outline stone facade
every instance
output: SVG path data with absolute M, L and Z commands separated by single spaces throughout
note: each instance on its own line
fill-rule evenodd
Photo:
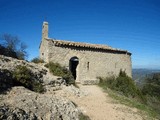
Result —
M 132 75 L 131 55 L 132 54 L 127 51 L 113 48 L 108 46 L 84 43 L 73 42 L 69 41 L 57 40 L 48 38 L 48 23 L 44 21 L 43 25 L 42 36 L 42 40 L 40 46 L 40 58 L 47 62 L 57 62 L 66 67 L 72 72 L 75 77 L 76 82 L 79 82 L 83 84 L 94 84 L 98 83 L 97 77 L 101 76 L 102 77 L 117 76 L 122 68 L 127 74 L 127 75 L 131 77 Z

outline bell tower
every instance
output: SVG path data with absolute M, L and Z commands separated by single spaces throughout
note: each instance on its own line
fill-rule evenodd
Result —
M 42 31 L 42 39 L 47 38 L 48 38 L 48 22 L 43 22 Z

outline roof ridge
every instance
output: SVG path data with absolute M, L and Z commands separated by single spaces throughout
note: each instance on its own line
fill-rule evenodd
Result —
M 77 42 L 65 40 L 61 40 L 49 38 L 45 38 L 48 40 L 52 40 L 56 46 L 64 45 L 71 46 L 80 47 L 89 48 L 100 49 L 114 51 L 124 52 L 130 54 L 132 54 L 126 50 L 123 50 L 111 47 L 111 46 L 100 44 L 96 44 L 81 42 Z

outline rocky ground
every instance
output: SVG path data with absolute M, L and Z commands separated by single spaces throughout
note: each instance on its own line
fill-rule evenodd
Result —
M 51 74 L 47 68 L 45 67 L 44 66 L 45 63 L 40 64 L 36 64 L 31 62 L 28 62 L 24 60 L 20 60 L 9 57 L 8 57 L 1 55 L 0 56 L 0 70 L 6 69 L 10 71 L 14 71 L 16 67 L 16 66 L 21 65 L 21 66 L 25 66 L 33 72 L 36 77 L 36 80 L 41 81 L 43 81 L 45 85 L 49 84 L 51 82 L 55 81 L 59 82 L 58 81 L 57 79 L 62 80 L 58 78 L 61 78 L 56 76 L 51 75 Z
M 24 119 L 28 120 L 29 119 L 34 120 L 38 119 L 39 120 L 54 120 L 78 120 L 82 113 L 74 103 L 66 98 L 59 96 L 55 96 L 54 93 L 49 94 L 45 93 L 44 94 L 36 93 L 25 88 L 21 86 L 16 86 L 11 88 L 6 94 L 0 94 L 0 119 L 5 119 L 10 120 L 19 119 L 23 120 Z M 37 80 L 42 82 L 42 83 L 45 87 L 46 91 L 54 91 L 61 89 L 63 84 L 64 86 L 65 82 L 61 77 L 54 76 L 50 73 L 48 69 L 44 67 L 44 64 L 37 64 L 28 62 L 23 60 L 19 60 L 9 57 L 7 57 L 0 55 L 0 80 L 1 84 L 0 85 L 4 87 L 7 87 L 8 82 L 5 82 L 9 79 L 10 75 L 4 74 L 5 70 L 11 71 L 11 72 L 15 70 L 16 66 L 21 65 L 21 66 L 25 66 L 29 69 L 31 70 L 34 75 L 34 80 Z M 4 75 L 6 80 L 3 79 Z
M 27 113 L 23 114 L 26 115 L 31 116 L 30 113 L 33 113 L 32 117 L 29 117 L 34 120 L 36 118 L 39 120 L 63 120 L 78 120 L 79 116 L 80 116 L 81 112 L 75 105 L 73 102 L 65 98 L 60 96 L 56 96 L 53 94 L 41 94 L 30 91 L 23 87 L 13 87 L 11 91 L 10 91 L 5 95 L 1 95 L 1 106 L 2 106 L 6 105 L 11 107 L 12 108 L 17 108 L 22 110 Z M 8 111 L 13 111 L 11 110 L 10 110 Z M 22 120 L 22 117 L 21 118 Z
M 13 118 L 36 120 L 79 120 L 79 116 L 81 115 L 81 112 L 86 115 L 92 120 L 144 120 L 145 118 L 146 117 L 142 116 L 136 108 L 131 108 L 124 105 L 115 103 L 113 99 L 108 96 L 108 94 L 104 93 L 101 88 L 97 87 L 99 86 L 93 85 L 86 86 L 78 85 L 81 87 L 77 88 L 73 86 L 62 86 L 61 89 L 54 91 L 56 90 L 51 90 L 46 92 L 45 94 L 41 94 L 30 91 L 23 87 L 13 87 L 11 91 L 9 91 L 6 95 L 2 95 L 0 96 L 1 100 L 0 114 L 1 118 L 0 119 L 5 118 L 7 115 L 12 120 Z

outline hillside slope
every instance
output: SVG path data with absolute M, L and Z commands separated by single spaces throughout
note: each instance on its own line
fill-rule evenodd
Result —
M 145 77 L 150 77 L 151 74 L 160 72 L 160 70 L 156 69 L 133 69 L 132 72 L 133 81 L 134 79 L 136 83 L 139 84 L 143 84 L 145 79 L 147 78 Z
M 95 85 L 84 86 L 79 84 L 79 88 L 72 86 L 66 86 L 65 84 L 61 84 L 61 80 L 60 77 L 54 76 L 50 73 L 48 69 L 43 66 L 45 64 L 36 64 L 21 60 L 14 59 L 9 57 L 0 56 L 0 70 L 6 69 L 10 71 L 14 71 L 17 65 L 21 65 L 25 66 L 33 72 L 37 77 L 34 79 L 42 81 L 46 89 L 46 92 L 42 94 L 31 91 L 21 86 L 12 86 L 11 90 L 4 94 L 0 94 L 0 110 L 2 114 L 0 114 L 0 119 L 8 119 L 6 118 L 15 119 L 27 119 L 27 117 L 36 120 L 36 119 L 41 120 L 41 119 L 50 120 L 56 119 L 57 120 L 87 120 L 87 117 L 82 117 L 82 113 L 89 117 L 92 120 L 142 120 L 146 118 L 145 116 L 140 114 L 138 109 L 125 106 L 126 105 L 119 104 L 113 99 L 105 92 L 99 87 Z M 0 80 L 3 81 L 2 77 Z M 4 83 L 0 85 L 5 85 Z M 56 85 L 52 83 L 58 84 Z M 3 73 L 2 76 L 3 78 Z

